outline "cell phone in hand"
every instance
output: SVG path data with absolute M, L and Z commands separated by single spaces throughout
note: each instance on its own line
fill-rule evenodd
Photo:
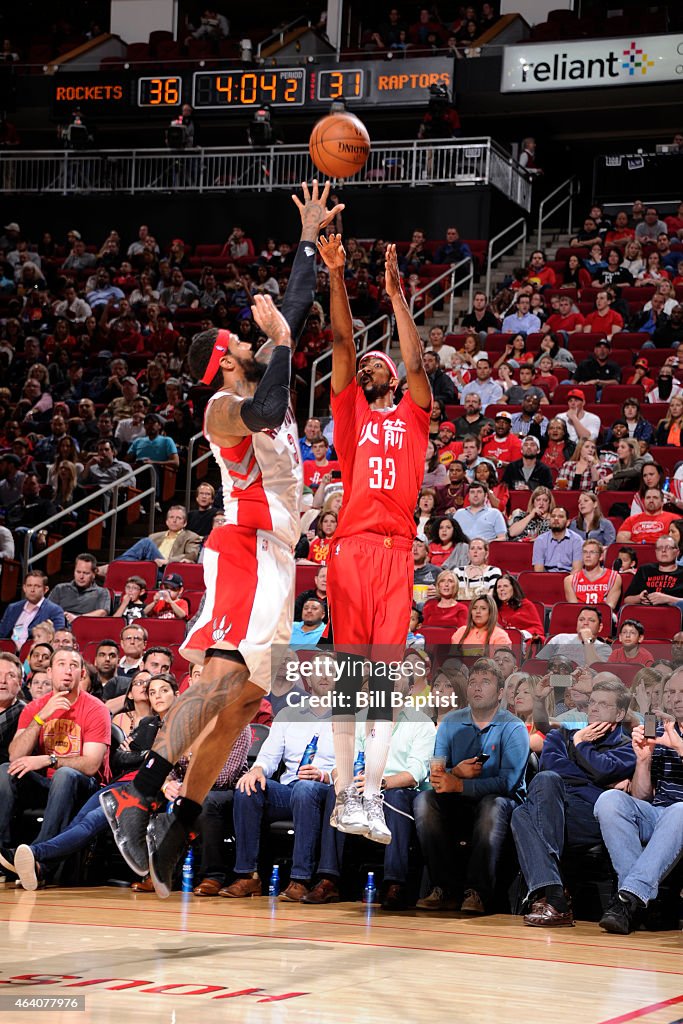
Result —
M 649 739 L 655 739 L 657 735 L 656 731 L 657 723 L 657 716 L 653 713 L 644 713 L 644 738 Z
M 340 480 L 341 478 L 341 470 L 332 470 L 330 475 L 332 480 Z
M 484 764 L 489 760 L 490 755 L 484 753 L 480 753 L 482 754 L 477 755 L 476 760 L 479 764 Z

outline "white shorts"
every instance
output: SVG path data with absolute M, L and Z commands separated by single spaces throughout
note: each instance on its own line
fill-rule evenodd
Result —
M 291 548 L 268 532 L 231 525 L 224 525 L 212 531 L 205 546 L 203 563 L 206 591 L 203 607 L 179 650 L 190 662 L 202 664 L 209 648 L 240 651 L 249 670 L 251 681 L 269 693 L 272 675 L 271 650 L 273 645 L 288 646 L 291 636 L 294 609 L 295 565 Z

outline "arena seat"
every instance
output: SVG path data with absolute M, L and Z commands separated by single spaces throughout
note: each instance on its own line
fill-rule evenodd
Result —
M 581 491 L 577 491 L 560 489 L 554 489 L 552 492 L 556 505 L 560 507 L 565 508 L 570 519 L 574 518 L 578 511 L 578 501 Z M 520 509 L 526 510 L 527 508 L 531 491 L 512 491 L 510 494 L 510 512 Z
M 677 466 L 683 459 L 683 448 L 676 446 L 659 446 L 653 445 L 650 449 L 650 453 L 655 461 L 660 463 L 666 469 L 668 476 L 672 476 Z
M 521 573 L 518 577 L 518 581 L 526 597 L 534 601 L 540 602 L 546 608 L 550 607 L 557 602 L 565 602 L 564 583 L 565 573 L 539 573 L 529 570 Z
M 307 590 L 313 589 L 315 585 L 315 577 L 319 569 L 319 565 L 296 564 L 296 593 L 298 594 Z
M 205 587 L 204 578 L 203 565 L 194 563 L 176 562 L 169 562 L 164 569 L 164 575 L 175 573 L 180 575 L 183 580 L 185 590 L 196 591 L 204 591 Z
M 609 383 L 603 387 L 601 395 L 601 402 L 612 403 L 616 402 L 623 403 L 627 398 L 632 397 L 638 398 L 642 403 L 645 398 L 645 392 L 643 386 L 639 384 L 633 384 L 629 385 L 614 383 Z
M 605 554 L 605 566 L 612 567 L 620 549 L 626 546 L 634 546 L 638 557 L 638 566 L 649 563 L 656 562 L 655 551 L 655 546 L 653 543 L 633 545 L 622 542 L 614 542 L 607 547 Z
M 580 603 L 559 602 L 552 609 L 550 620 L 549 633 L 551 637 L 561 633 L 571 633 L 576 632 L 576 622 L 581 611 L 588 606 Z M 612 637 L 612 610 L 609 605 L 602 603 L 589 606 L 601 612 L 601 623 L 599 635 L 607 640 Z
M 146 561 L 114 561 L 108 564 L 104 585 L 109 589 L 117 593 L 123 592 L 126 580 L 131 576 L 137 575 L 144 579 L 148 590 L 153 590 L 156 586 L 158 568 L 154 562 Z
M 448 627 L 430 626 L 423 626 L 421 630 L 425 638 L 426 647 L 430 648 L 436 645 L 450 645 L 455 630 Z
M 601 511 L 604 516 L 607 516 L 611 507 L 615 504 L 626 504 L 630 508 L 634 495 L 634 491 L 611 491 L 608 490 L 598 493 L 598 499 Z
M 513 541 L 491 541 L 489 549 L 489 560 L 492 565 L 496 565 L 505 571 L 517 574 L 532 568 L 531 555 L 533 547 L 532 543 Z
M 671 637 L 682 629 L 681 611 L 677 608 L 672 606 L 652 606 L 638 605 L 623 607 L 619 613 L 618 629 L 624 620 L 631 618 L 637 619 L 652 636 Z
M 623 331 L 613 336 L 612 343 L 613 349 L 621 349 L 628 348 L 630 351 L 634 349 L 639 350 L 650 338 L 649 334 L 638 332 L 631 332 Z
M 584 392 L 586 403 L 593 403 L 597 401 L 596 389 L 596 385 L 585 385 L 570 382 L 570 383 L 560 383 L 553 394 L 553 405 L 565 403 L 566 405 L 569 391 L 579 388 Z

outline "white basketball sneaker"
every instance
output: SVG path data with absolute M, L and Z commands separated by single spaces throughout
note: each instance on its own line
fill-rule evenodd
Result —
M 370 826 L 364 808 L 364 803 L 356 787 L 352 784 L 338 794 L 336 804 L 330 819 L 330 825 L 345 833 L 366 835 Z
M 386 845 L 391 842 L 392 835 L 386 824 L 384 815 L 383 806 L 384 799 L 382 795 L 376 795 L 371 797 L 363 798 L 363 806 L 368 822 L 368 827 L 365 833 L 366 837 L 378 843 Z

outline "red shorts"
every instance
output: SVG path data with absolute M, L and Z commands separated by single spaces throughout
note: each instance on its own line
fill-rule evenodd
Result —
M 403 655 L 408 631 L 413 595 L 413 574 L 412 542 L 404 538 L 389 537 L 368 533 L 363 533 L 333 542 L 328 565 L 328 593 L 334 645 L 339 649 L 360 646 L 392 646 L 393 652 L 388 651 L 377 660 L 392 660 Z
M 250 680 L 269 692 L 271 677 L 271 648 L 278 644 L 285 648 L 291 637 L 294 601 L 295 567 L 291 548 L 268 532 L 227 524 L 212 531 L 205 546 L 203 563 L 206 588 L 204 603 L 194 624 L 180 648 L 180 652 L 191 662 L 202 663 L 207 650 L 211 648 L 239 650 L 250 670 Z

